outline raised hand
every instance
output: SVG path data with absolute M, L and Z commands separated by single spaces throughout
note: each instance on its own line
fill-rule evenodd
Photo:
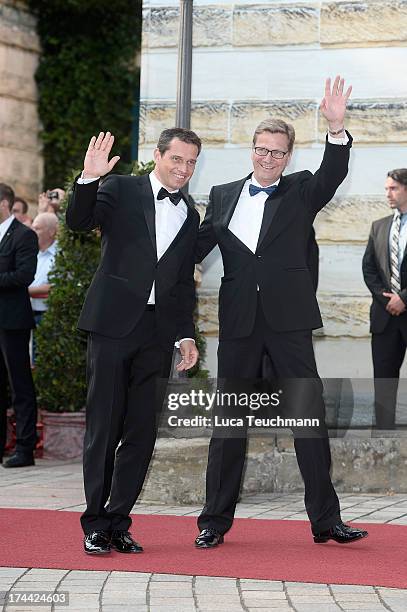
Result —
M 331 89 L 331 78 L 326 79 L 325 86 L 325 95 L 321 102 L 320 107 L 321 112 L 328 121 L 330 130 L 335 131 L 343 127 L 347 104 L 349 98 L 352 90 L 352 86 L 348 87 L 344 94 L 344 79 L 337 75 Z
M 97 138 L 94 135 L 91 139 L 85 156 L 84 163 L 83 178 L 94 178 L 103 176 L 110 172 L 114 166 L 119 160 L 120 156 L 115 156 L 109 161 L 109 155 L 114 142 L 114 136 L 109 132 L 100 132 Z

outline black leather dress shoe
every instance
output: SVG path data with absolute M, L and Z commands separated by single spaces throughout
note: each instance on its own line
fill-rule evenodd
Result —
M 111 552 L 110 538 L 110 534 L 106 531 L 98 530 L 85 535 L 84 540 L 84 549 L 87 554 L 91 554 L 98 555 L 107 554 Z
M 27 453 L 16 452 L 7 459 L 7 460 L 3 462 L 3 468 L 16 468 L 21 467 L 32 466 L 35 464 L 33 454 Z
M 112 532 L 111 541 L 111 545 L 113 549 L 119 552 L 124 553 L 138 553 L 143 552 L 142 546 L 136 542 L 128 531 L 116 530 Z
M 326 531 L 321 532 L 317 534 L 314 534 L 314 543 L 324 543 L 331 539 L 339 543 L 350 543 L 359 540 L 368 536 L 368 532 L 366 531 L 351 527 L 341 522 Z
M 199 535 L 195 540 L 195 547 L 200 548 L 212 548 L 224 542 L 224 536 L 214 529 L 209 528 L 201 531 Z

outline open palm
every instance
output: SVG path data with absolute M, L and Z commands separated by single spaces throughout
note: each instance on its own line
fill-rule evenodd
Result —
M 106 175 L 114 166 L 119 160 L 120 156 L 114 156 L 109 162 L 109 155 L 114 142 L 114 136 L 109 132 L 100 132 L 97 138 L 93 136 L 90 141 L 84 160 L 84 165 L 83 178 L 94 178 Z
M 325 95 L 320 105 L 320 109 L 322 113 L 327 120 L 329 124 L 343 125 L 348 100 L 352 90 L 352 86 L 349 86 L 344 94 L 344 79 L 337 75 L 331 89 L 331 78 L 326 79 L 325 86 Z

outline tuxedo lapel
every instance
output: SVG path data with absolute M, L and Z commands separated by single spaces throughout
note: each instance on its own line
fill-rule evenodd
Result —
M 224 228 L 227 229 L 231 220 L 243 188 L 247 180 L 251 175 L 243 179 L 234 183 L 229 189 L 224 190 L 221 196 L 221 223 Z
M 280 197 L 275 194 L 268 197 L 265 203 L 263 218 L 256 250 L 257 251 L 268 232 L 272 222 L 276 214 L 281 202 L 281 195 Z
M 227 232 L 230 238 L 235 242 L 238 247 L 251 253 L 253 252 L 229 229 L 229 225 L 246 181 L 250 178 L 251 174 L 246 177 L 236 182 L 221 194 L 221 224 L 225 232 Z
M 144 175 L 142 179 L 139 189 L 140 189 L 141 199 L 143 207 L 145 218 L 149 233 L 152 243 L 155 254 L 156 252 L 156 241 L 155 218 L 155 206 L 154 197 L 149 176 L 150 175 Z
M 294 202 L 287 198 L 282 206 L 282 201 L 285 193 L 288 187 L 287 180 L 282 176 L 278 188 L 266 201 L 265 208 L 257 249 L 271 243 L 284 229 L 292 220 L 296 212 Z
M 384 271 L 389 282 L 391 278 L 391 272 L 389 254 L 389 236 L 392 223 L 393 219 L 393 216 L 387 216 L 383 221 L 380 226 L 378 231 L 377 242 L 377 255 L 381 266 Z

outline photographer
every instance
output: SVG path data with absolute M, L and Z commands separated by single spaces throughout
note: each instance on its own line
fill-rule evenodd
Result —
M 38 201 L 38 213 L 48 212 L 51 213 L 58 214 L 60 207 L 60 202 L 64 199 L 65 195 L 65 191 L 60 188 L 54 188 L 56 189 L 48 190 L 40 194 Z

